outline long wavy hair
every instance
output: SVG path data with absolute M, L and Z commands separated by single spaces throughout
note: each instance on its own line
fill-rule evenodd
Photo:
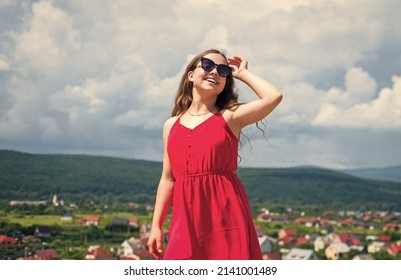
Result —
M 185 72 L 182 76 L 180 84 L 176 95 L 175 100 L 174 106 L 171 115 L 172 117 L 180 115 L 186 112 L 191 105 L 193 100 L 192 90 L 193 86 L 192 82 L 188 78 L 188 73 L 194 70 L 199 62 L 201 58 L 210 53 L 219 54 L 227 60 L 225 53 L 216 49 L 209 49 L 195 56 L 191 61 L 186 68 Z M 239 105 L 238 100 L 238 95 L 235 90 L 235 84 L 233 76 L 231 74 L 227 76 L 225 86 L 222 92 L 218 96 L 216 101 L 216 105 L 219 111 L 223 109 L 229 109 Z

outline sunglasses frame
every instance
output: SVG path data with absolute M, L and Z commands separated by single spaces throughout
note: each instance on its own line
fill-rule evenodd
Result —
M 213 60 L 203 57 L 201 57 L 200 62 L 201 62 L 201 66 L 204 71 L 209 72 L 213 71 L 213 69 L 217 68 L 217 73 L 222 77 L 228 77 L 231 73 L 232 69 L 229 65 L 223 64 L 216 64 Z M 204 62 L 209 62 L 211 66 L 211 69 L 205 69 L 204 64 Z M 225 73 L 225 69 L 229 70 L 228 71 L 227 75 L 223 75 L 221 74 L 221 71 L 223 71 L 223 74 Z

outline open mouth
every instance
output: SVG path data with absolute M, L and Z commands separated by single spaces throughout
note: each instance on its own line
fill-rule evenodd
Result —
M 219 83 L 215 80 L 210 78 L 207 78 L 206 81 L 210 82 L 208 83 L 212 83 L 216 85 Z

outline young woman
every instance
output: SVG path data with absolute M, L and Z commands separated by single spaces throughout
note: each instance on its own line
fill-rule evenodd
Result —
M 222 260 L 237 259 L 261 259 L 262 257 L 247 196 L 243 187 L 236 174 L 238 155 L 238 141 L 242 128 L 265 118 L 280 103 L 282 96 L 279 90 L 269 82 L 248 71 L 247 60 L 237 56 L 229 59 L 220 51 L 212 49 L 196 55 L 187 67 L 180 84 L 171 118 L 166 121 L 163 131 L 164 151 L 162 175 L 158 187 L 151 231 L 148 243 L 149 250 L 156 259 L 196 259 L 201 260 L 218 259 Z M 248 103 L 238 103 L 238 96 L 234 91 L 234 78 L 244 82 L 254 91 L 258 98 Z M 168 244 L 164 253 L 162 241 L 162 226 L 172 204 L 172 217 L 168 237 Z

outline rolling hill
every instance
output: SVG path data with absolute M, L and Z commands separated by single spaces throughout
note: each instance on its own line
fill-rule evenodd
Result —
M 395 166 L 380 168 L 372 168 L 356 169 L 352 169 L 338 170 L 341 172 L 358 177 L 367 179 L 380 180 L 386 181 L 401 182 L 401 165 L 397 166 Z
M 95 201 L 111 203 L 140 202 L 153 204 L 162 166 L 160 162 L 96 156 L 76 155 L 48 155 L 30 154 L 12 151 L 0 150 L 0 200 L 34 200 L 43 199 L 50 200 L 54 193 L 66 201 Z M 245 187 L 252 205 L 257 206 L 279 205 L 290 206 L 310 206 L 328 209 L 379 210 L 401 210 L 401 183 L 363 179 L 332 170 L 304 167 L 306 168 L 240 168 L 237 172 Z

